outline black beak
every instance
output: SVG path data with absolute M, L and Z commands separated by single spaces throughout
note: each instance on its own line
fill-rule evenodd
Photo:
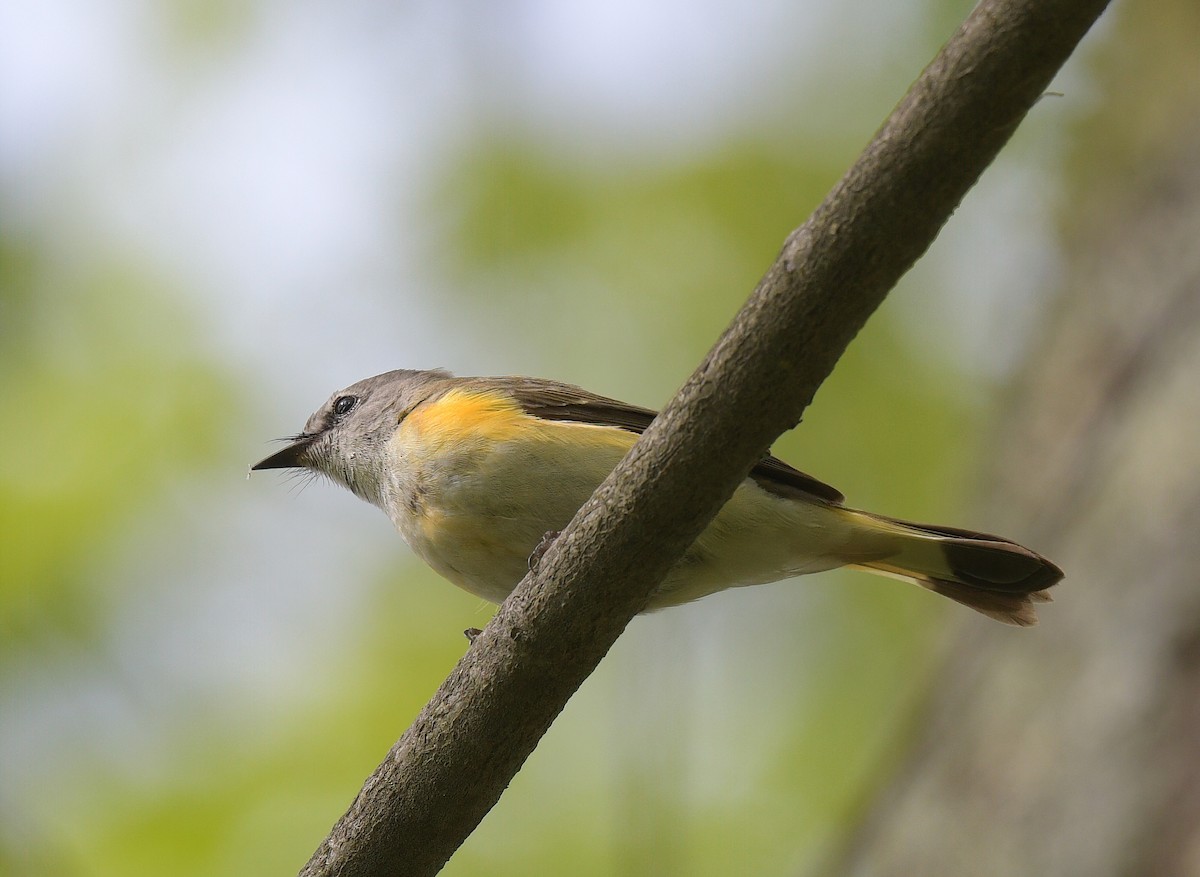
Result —
M 312 442 L 315 436 L 299 436 L 286 447 L 250 467 L 252 471 L 257 470 L 289 468 L 304 468 L 305 464 L 302 459 L 304 453 Z

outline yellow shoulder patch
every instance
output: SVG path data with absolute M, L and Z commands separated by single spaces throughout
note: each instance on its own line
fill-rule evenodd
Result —
M 514 439 L 534 425 L 535 419 L 524 413 L 512 399 L 500 393 L 455 388 L 434 402 L 420 405 L 404 420 L 402 429 L 418 433 L 423 441 L 431 444 L 452 443 L 482 439 L 499 442 Z

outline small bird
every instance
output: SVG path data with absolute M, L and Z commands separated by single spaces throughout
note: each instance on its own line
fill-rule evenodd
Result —
M 299 468 L 325 475 L 385 512 L 410 547 L 434 570 L 466 591 L 499 604 L 524 576 L 542 540 L 562 529 L 655 418 L 655 412 L 553 381 L 524 377 L 455 377 L 445 371 L 396 370 L 362 380 L 332 395 L 283 449 L 252 466 L 252 470 Z M 972 531 L 907 522 L 847 507 L 840 492 L 768 455 L 759 462 L 650 598 L 646 611 L 682 604 L 728 588 L 765 583 L 846 565 L 913 582 L 1000 621 L 1024 627 L 1036 623 L 1034 603 L 1050 600 L 1046 590 L 1062 579 L 1062 572 L 1044 557 L 1007 539 Z

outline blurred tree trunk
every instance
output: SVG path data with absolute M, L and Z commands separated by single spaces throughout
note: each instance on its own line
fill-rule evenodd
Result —
M 899 763 L 826 873 L 833 875 L 1057 875 L 1150 877 L 1200 874 L 1200 2 L 1185 0 L 1153 3 L 1125 3 L 1096 63 L 1103 104 L 1080 137 L 1064 212 L 1066 267 L 1061 300 L 1050 315 L 995 433 L 992 514 L 996 529 L 1021 537 L 1059 563 L 1068 575 L 1031 636 L 965 619 Z

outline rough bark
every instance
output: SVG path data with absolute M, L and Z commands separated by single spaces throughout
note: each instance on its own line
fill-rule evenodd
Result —
M 1102 877 L 1200 874 L 1200 69 L 1195 62 L 1200 36 L 1200 5 L 1183 2 L 1129 4 L 1106 61 L 1104 108 L 1089 130 L 1105 135 L 1083 145 L 1066 218 L 1068 264 L 1062 298 L 996 432 L 994 514 L 1055 558 L 1068 573 L 1035 636 L 1019 641 L 969 627 L 950 651 L 911 749 L 828 874 L 851 875 L 961 874 Z
M 851 339 L 901 275 L 918 258 L 1104 7 L 1107 0 L 985 0 L 916 83 L 854 166 L 807 223 L 796 231 L 743 310 L 690 380 L 499 611 L 366 785 L 302 872 L 306 875 L 435 874 L 489 810 L 568 699 L 601 659 L 656 585 L 778 435 L 794 424 Z

